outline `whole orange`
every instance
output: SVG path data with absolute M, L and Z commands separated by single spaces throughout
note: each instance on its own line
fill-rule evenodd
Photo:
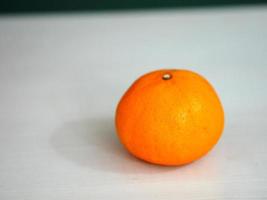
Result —
M 117 107 L 116 114 L 116 124 L 117 132 L 121 142 L 131 154 L 141 159 L 152 163 L 164 165 L 180 165 L 189 163 L 203 156 L 216 144 L 222 133 L 224 125 L 224 114 L 222 105 L 215 91 L 208 81 L 196 73 L 186 70 L 167 69 L 163 70 L 154 71 L 144 75 L 135 81 L 122 97 Z

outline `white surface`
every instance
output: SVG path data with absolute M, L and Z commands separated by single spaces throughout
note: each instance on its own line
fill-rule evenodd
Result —
M 267 77 L 267 7 L 247 7 L 243 8 L 200 10 L 180 10 L 153 12 L 132 12 L 68 15 L 0 17 L 0 200 L 22 199 L 38 200 L 81 199 L 232 199 L 267 199 L 267 133 Z M 221 97 L 226 113 L 226 125 L 224 134 L 219 143 L 208 156 L 190 165 L 174 168 L 161 167 L 150 165 L 135 159 L 127 154 L 119 144 L 114 132 L 113 121 L 114 110 L 120 97 L 128 86 L 140 75 L 151 70 L 165 67 L 188 68 L 202 74 L 214 85 Z

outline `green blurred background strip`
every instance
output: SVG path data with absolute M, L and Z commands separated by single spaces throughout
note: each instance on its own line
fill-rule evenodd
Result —
M 84 11 L 88 10 L 89 11 L 114 10 L 144 9 L 171 8 L 176 8 L 210 6 L 216 6 L 239 5 L 266 4 L 267 0 L 0 0 L 0 13 L 14 13 L 37 12 L 55 12 Z

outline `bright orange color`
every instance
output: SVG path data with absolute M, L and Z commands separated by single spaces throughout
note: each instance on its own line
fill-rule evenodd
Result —
M 116 110 L 116 124 L 117 132 L 121 142 L 129 152 L 141 159 L 152 163 L 164 165 L 180 165 L 189 163 L 201 157 L 209 151 L 216 144 L 222 133 L 224 124 L 224 115 L 222 106 L 219 99 L 211 85 L 201 76 L 193 72 L 185 70 L 179 70 L 169 69 L 155 71 L 144 75 L 134 82 L 121 99 Z

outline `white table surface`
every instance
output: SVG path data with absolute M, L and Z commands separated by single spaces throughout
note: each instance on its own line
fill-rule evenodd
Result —
M 27 200 L 92 199 L 218 199 L 267 199 L 267 38 L 267 7 L 238 7 L 234 8 L 125 12 L 48 15 L 0 16 L 0 200 L 23 199 Z M 226 125 L 223 136 L 218 144 L 207 156 L 200 160 L 184 167 L 161 167 L 147 164 L 128 155 L 119 143 L 114 130 L 114 110 L 119 99 L 128 86 L 141 74 L 159 68 L 187 68 L 198 72 L 206 77 L 214 86 L 218 92 L 224 105 L 226 116 Z

